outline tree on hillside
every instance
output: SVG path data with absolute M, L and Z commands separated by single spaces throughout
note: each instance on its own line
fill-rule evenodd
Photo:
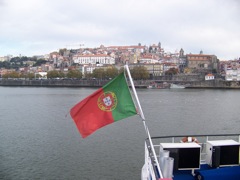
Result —
M 61 49 L 59 49 L 59 53 L 62 57 L 64 54 L 67 50 L 66 48 L 65 48 Z
M 110 79 L 116 77 L 119 73 L 117 68 L 112 66 L 110 67 L 106 68 L 108 69 L 100 68 L 94 69 L 92 74 L 93 75 L 89 76 L 88 77 L 91 77 L 101 79 Z M 86 74 L 85 73 L 85 78 L 86 76 L 87 78 Z
M 105 77 L 105 72 L 103 68 L 96 68 L 98 69 L 94 69 L 92 75 L 93 73 L 93 77 L 95 78 L 102 79 Z
M 50 78 L 61 78 L 65 77 L 64 73 L 60 71 L 54 70 L 50 71 L 47 72 L 47 77 Z
M 78 79 L 82 78 L 82 73 L 78 70 L 71 70 L 67 73 L 67 77 L 70 78 L 78 78 Z
M 33 63 L 33 67 L 40 66 L 43 64 L 46 64 L 47 62 L 47 61 L 43 59 L 39 59 L 39 61 L 38 59 L 34 65 Z
M 18 72 L 14 71 L 12 72 L 10 72 L 6 74 L 2 75 L 2 78 L 19 78 L 20 76 L 20 74 Z
M 11 68 L 11 66 L 10 62 L 6 61 L 1 62 L 0 60 L 0 68 L 4 68 L 9 69 Z
M 114 67 L 112 67 L 105 70 L 105 78 L 109 78 L 107 79 L 112 78 L 113 78 L 117 76 L 118 74 L 118 69 Z
M 149 79 L 149 73 L 146 67 L 142 66 L 134 66 L 133 69 L 130 70 L 131 74 L 133 79 L 138 80 L 142 80 Z
M 178 74 L 178 69 L 174 68 L 171 68 L 165 72 L 165 75 L 171 75 L 169 76 L 173 75 Z

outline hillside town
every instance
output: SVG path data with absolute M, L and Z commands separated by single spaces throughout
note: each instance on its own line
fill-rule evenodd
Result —
M 79 47 L 71 48 L 63 48 L 58 51 L 50 53 L 46 55 L 36 56 L 32 58 L 28 58 L 24 61 L 18 62 L 12 62 L 13 56 L 9 55 L 8 56 L 0 57 L 0 61 L 1 65 L 5 62 L 14 63 L 18 64 L 17 68 L 9 68 L 0 65 L 0 77 L 2 78 L 6 74 L 13 72 L 17 72 L 23 74 L 32 73 L 46 79 L 47 72 L 55 70 L 66 73 L 71 70 L 79 70 L 82 74 L 83 79 L 86 74 L 92 73 L 96 69 L 102 68 L 117 67 L 118 69 L 125 64 L 129 64 L 130 67 L 138 66 L 140 65 L 145 67 L 149 73 L 150 80 L 156 77 L 164 76 L 166 72 L 174 68 L 178 74 L 205 74 L 205 80 L 212 80 L 218 76 L 227 81 L 240 81 L 240 58 L 238 59 L 224 61 L 217 58 L 217 55 L 210 54 L 206 54 L 201 50 L 197 53 L 185 53 L 184 49 L 181 48 L 178 52 L 167 52 L 166 53 L 160 42 L 157 44 L 153 44 L 149 46 L 138 44 L 139 45 L 121 46 L 110 46 L 106 47 L 102 45 L 96 48 L 84 48 L 82 44 L 79 44 Z M 44 63 L 36 65 L 36 60 L 44 60 Z M 21 59 L 21 55 L 19 55 L 18 59 Z

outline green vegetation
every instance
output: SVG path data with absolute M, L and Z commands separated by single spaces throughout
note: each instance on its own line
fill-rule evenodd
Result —
M 8 73 L 3 75 L 2 78 L 15 78 L 13 79 L 17 78 L 21 78 L 30 79 L 36 78 L 35 77 L 34 73 L 22 74 L 15 71 L 11 72 Z M 40 77 L 39 73 L 37 77 L 37 78 Z
M 24 56 L 20 57 L 14 57 L 10 59 L 12 60 L 0 62 L 0 68 L 9 69 L 11 69 L 11 71 L 4 75 L 2 75 L 2 78 L 25 78 L 32 79 L 37 78 L 42 78 L 40 74 L 31 72 L 32 73 L 23 72 L 20 68 L 32 66 L 33 67 L 39 67 L 43 64 L 47 64 L 45 63 L 49 62 L 43 59 L 39 59 L 36 57 L 29 57 Z M 104 67 L 96 67 L 93 71 L 92 73 L 86 72 L 84 74 L 84 78 L 87 79 L 103 79 L 108 80 L 113 78 L 116 77 L 119 73 L 123 71 L 123 68 L 117 69 L 113 64 L 112 66 Z M 83 78 L 83 75 L 81 71 L 77 70 L 71 70 L 65 71 L 53 70 L 47 72 L 47 78 L 70 78 L 79 79 Z M 149 79 L 149 73 L 146 67 L 139 65 L 137 65 L 130 69 L 133 79 L 138 80 L 142 80 Z M 59 54 L 64 54 L 64 53 L 67 49 L 61 49 Z M 72 67 L 74 67 L 74 64 L 72 64 Z M 35 72 L 37 72 L 36 70 L 35 68 Z
M 82 78 L 82 73 L 78 70 L 70 70 L 67 74 L 67 78 L 78 78 L 78 79 Z
M 117 68 L 113 67 L 105 69 L 104 68 L 100 68 L 93 70 L 93 72 L 90 76 L 90 74 L 85 75 L 86 78 L 90 78 L 105 79 L 111 79 L 115 77 L 121 72 L 123 71 L 123 69 L 122 67 L 119 71 Z M 145 67 L 143 66 L 136 66 L 131 69 L 130 70 L 131 74 L 133 79 L 138 80 L 142 80 L 149 79 L 149 73 Z
M 24 56 L 20 57 L 14 57 L 10 59 L 12 60 L 8 61 L 5 61 L 1 62 L 0 60 L 0 68 L 10 69 L 14 69 L 17 70 L 21 67 L 27 67 L 30 65 L 26 62 L 32 62 L 33 66 L 41 66 L 42 64 L 46 64 L 47 61 L 43 59 L 38 59 L 35 57 L 29 57 Z
M 173 75 L 178 74 L 178 69 L 174 68 L 171 68 L 165 72 L 165 75 L 171 75 L 169 76 Z
M 43 64 L 46 64 L 48 62 L 46 60 L 40 59 L 39 60 L 38 59 L 34 65 L 33 63 L 33 67 L 40 66 Z
M 130 70 L 131 74 L 133 79 L 138 80 L 144 80 L 149 79 L 149 72 L 148 72 L 146 67 L 142 66 L 134 66 L 136 67 L 132 67 L 134 68 Z
M 55 70 L 51 70 L 53 71 L 48 71 L 47 74 L 47 78 L 64 78 L 65 76 L 65 74 L 63 72 Z
M 108 67 L 110 68 L 98 68 L 93 70 L 93 72 L 91 76 L 92 78 L 103 79 L 110 79 L 116 77 L 119 73 L 117 68 L 113 67 Z
M 20 78 L 20 74 L 14 71 L 13 72 L 9 72 L 9 73 L 3 75 L 2 78 Z

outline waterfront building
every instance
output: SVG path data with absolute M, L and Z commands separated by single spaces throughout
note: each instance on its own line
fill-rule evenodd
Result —
M 186 68 L 187 64 L 187 58 L 185 54 L 184 55 L 184 50 L 181 48 L 179 52 L 179 64 L 178 62 L 179 72 L 182 73 L 183 73 L 185 68 Z
M 144 54 L 139 58 L 138 62 L 141 64 L 146 64 L 150 63 L 150 64 L 154 63 L 158 63 L 159 62 L 159 58 L 155 56 L 154 56 L 151 54 Z
M 153 53 L 158 54 L 162 56 L 164 55 L 164 50 L 161 46 L 161 44 L 159 41 L 158 45 L 156 45 L 154 44 L 149 46 L 149 53 Z
M 165 72 L 172 68 L 177 69 L 178 69 L 178 68 L 177 64 L 173 63 L 163 63 L 163 72 Z
M 201 54 L 188 54 L 186 55 L 187 59 L 187 64 L 188 68 L 197 70 L 199 72 L 210 72 L 214 71 L 217 72 L 218 70 L 218 65 L 219 59 L 218 61 L 217 56 L 213 55 L 202 54 L 202 50 L 200 53 Z
M 147 71 L 149 72 L 150 78 L 150 79 L 154 79 L 154 77 L 158 77 L 163 75 L 164 73 L 164 65 L 160 63 L 149 63 L 147 64 L 140 64 L 145 67 L 146 67 Z M 134 66 L 133 64 L 132 66 Z M 131 68 L 131 65 L 130 66 Z
M 94 69 L 96 68 L 96 65 L 88 64 L 90 65 L 80 65 L 80 72 L 82 72 L 83 76 L 84 78 L 85 76 L 85 74 L 92 74 Z
M 214 75 L 209 73 L 210 74 L 205 75 L 205 80 L 214 80 Z
M 1 62 L 5 61 L 5 57 L 0 57 L 0 62 Z
M 10 61 L 11 57 L 12 58 L 14 57 L 12 55 L 8 55 L 6 56 L 0 57 L 0 62 L 6 61 Z
M 147 47 L 145 46 L 137 45 L 134 45 L 130 46 L 109 46 L 105 48 L 109 51 L 118 51 L 122 52 L 126 51 L 133 52 L 138 52 L 142 53 L 146 51 Z
M 85 64 L 115 64 L 115 59 L 112 57 L 108 55 L 104 54 L 88 54 L 82 55 L 76 54 L 74 55 L 73 56 L 73 62 L 75 63 L 84 65 Z
M 240 81 L 240 60 L 231 60 L 227 61 L 222 61 L 220 62 L 221 72 L 224 76 L 225 74 L 225 80 L 230 81 Z
M 228 69 L 224 72 L 226 73 L 225 76 L 225 80 L 228 81 L 240 81 L 240 68 L 236 68 L 238 69 Z

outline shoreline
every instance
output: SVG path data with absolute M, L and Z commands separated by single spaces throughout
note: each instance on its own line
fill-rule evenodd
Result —
M 105 85 L 105 84 L 109 82 L 109 80 L 78 80 L 70 79 L 66 80 L 62 79 L 51 79 L 33 80 L 11 79 L 3 79 L 1 80 L 0 81 L 0 86 L 19 86 L 40 87 L 101 87 Z M 163 81 L 169 83 L 184 84 L 188 84 L 187 89 L 236 89 L 240 89 L 240 82 L 238 81 L 213 80 L 208 80 L 210 81 Z M 145 89 L 153 80 L 135 80 L 134 83 L 136 88 L 140 88 Z

